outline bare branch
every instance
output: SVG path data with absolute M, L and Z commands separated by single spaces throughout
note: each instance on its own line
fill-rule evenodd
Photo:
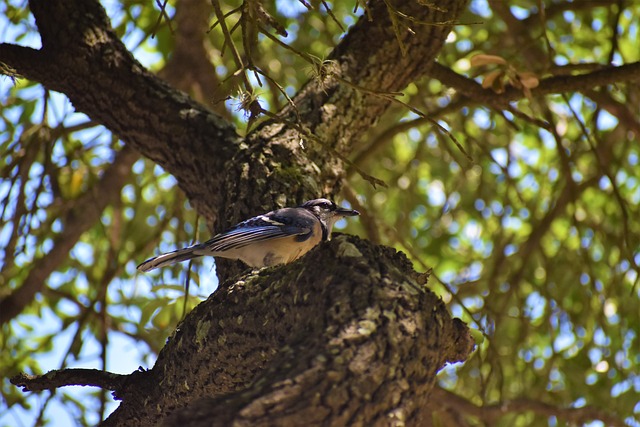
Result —
M 531 91 L 533 97 L 570 92 L 586 92 L 602 86 L 618 83 L 635 83 L 640 82 L 640 62 L 617 66 L 607 66 L 593 72 L 577 75 L 557 76 L 541 79 L 539 86 Z M 475 80 L 459 74 L 449 68 L 435 62 L 430 71 L 430 75 L 475 101 L 495 108 L 504 109 L 509 107 L 508 102 L 524 98 L 524 93 L 519 89 L 508 87 L 503 94 L 498 94 L 491 90 L 482 88 Z
M 525 398 L 506 401 L 491 405 L 479 406 L 456 394 L 439 387 L 434 387 L 429 405 L 435 409 L 448 408 L 472 416 L 480 418 L 490 425 L 495 424 L 498 419 L 510 413 L 531 412 L 547 417 L 555 416 L 569 423 L 577 425 L 596 420 L 602 421 L 608 426 L 623 426 L 624 424 L 622 420 L 597 408 L 587 406 L 580 408 L 564 408 L 543 402 Z
M 29 375 L 23 373 L 15 376 L 10 379 L 11 383 L 22 388 L 23 392 L 40 392 L 66 386 L 93 386 L 111 390 L 116 390 L 122 385 L 123 381 L 129 377 L 129 375 L 118 374 L 94 369 L 63 369 L 61 370 L 54 370 L 42 375 Z

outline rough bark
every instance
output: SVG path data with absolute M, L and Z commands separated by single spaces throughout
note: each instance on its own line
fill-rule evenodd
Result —
M 324 146 L 309 140 L 294 129 L 277 123 L 269 122 L 251 134 L 243 144 L 230 124 L 180 92 L 174 90 L 143 68 L 131 55 L 110 28 L 106 14 L 97 2 L 84 0 L 62 1 L 30 0 L 30 5 L 42 38 L 42 49 L 38 50 L 0 43 L 0 60 L 28 78 L 42 83 L 50 89 L 65 93 L 77 109 L 104 125 L 126 142 L 173 174 L 193 205 L 215 230 L 269 207 L 294 203 L 323 194 L 336 194 L 343 171 L 341 163 L 326 147 L 334 148 L 348 155 L 351 141 L 360 137 L 386 109 L 388 101 L 365 93 L 335 79 L 323 82 L 312 81 L 294 98 L 297 114 L 289 107 L 282 115 L 326 142 Z M 435 23 L 427 25 L 405 21 L 394 30 L 389 17 L 392 13 L 385 2 L 373 1 L 369 8 L 371 19 L 363 18 L 349 32 L 331 56 L 342 79 L 371 91 L 385 92 L 402 90 L 407 84 L 425 74 L 451 28 L 450 24 L 460 13 L 466 0 L 449 0 L 438 3 L 439 10 L 410 1 L 397 1 L 392 8 L 415 18 L 416 22 Z M 218 222 L 221 217 L 227 221 L 223 225 Z M 403 52 L 397 40 L 402 40 Z
M 114 425 L 197 424 L 239 425 L 342 424 L 416 424 L 426 414 L 426 401 L 437 371 L 446 363 L 464 359 L 473 345 L 463 324 L 450 318 L 440 300 L 418 284 L 405 258 L 358 240 L 342 238 L 320 248 L 293 265 L 246 275 L 239 281 L 230 281 L 198 308 L 179 326 L 150 372 L 136 374 L 124 389 L 117 391 L 124 402 L 106 423 Z M 242 140 L 229 123 L 145 70 L 116 38 L 99 3 L 88 0 L 30 0 L 30 5 L 43 41 L 40 51 L 0 43 L 0 61 L 13 67 L 19 73 L 67 95 L 76 108 L 107 127 L 128 144 L 172 173 L 196 209 L 216 230 L 269 207 L 294 204 L 321 195 L 336 195 L 345 170 L 333 151 L 347 155 L 354 140 L 361 137 L 386 110 L 390 101 L 372 93 L 395 92 L 427 73 L 465 0 L 440 1 L 437 9 L 407 0 L 395 2 L 371 1 L 367 15 L 354 26 L 331 55 L 337 74 L 322 82 L 310 81 L 294 99 L 296 108 L 286 107 L 278 120 L 267 121 Z M 397 10 L 417 20 L 394 27 L 390 19 Z M 226 279 L 239 269 L 220 262 L 217 269 Z
M 233 126 L 181 92 L 174 89 L 142 67 L 126 49 L 111 28 L 106 13 L 98 2 L 80 0 L 62 1 L 33 0 L 28 3 L 36 21 L 42 42 L 42 48 L 38 50 L 7 44 L 0 44 L 0 61 L 10 66 L 27 78 L 41 83 L 49 89 L 64 93 L 78 110 L 105 126 L 124 141 L 174 175 L 192 203 L 209 221 L 217 219 L 217 210 L 213 208 L 220 201 L 219 186 L 215 186 L 224 164 L 238 150 L 240 141 Z
M 426 277 L 416 274 L 403 254 L 353 237 L 342 235 L 315 249 L 306 257 L 288 266 L 248 273 L 239 279 L 223 284 L 219 290 L 193 310 L 170 338 L 153 369 L 145 374 L 146 378 L 117 393 L 124 400 L 105 425 L 213 425 L 217 426 L 304 425 L 416 425 L 425 414 L 429 392 L 434 385 L 436 372 L 446 364 L 464 360 L 474 346 L 465 324 L 447 314 L 444 303 L 425 286 Z

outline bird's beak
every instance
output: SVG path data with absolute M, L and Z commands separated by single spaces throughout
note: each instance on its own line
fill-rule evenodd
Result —
M 348 209 L 338 206 L 334 212 L 334 215 L 344 217 L 353 216 L 357 216 L 361 214 L 356 210 Z

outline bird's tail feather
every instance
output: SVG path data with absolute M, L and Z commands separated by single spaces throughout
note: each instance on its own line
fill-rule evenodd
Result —
M 201 254 L 195 253 L 198 245 L 159 255 L 149 259 L 137 266 L 138 270 L 145 272 L 158 268 L 165 267 L 165 266 L 184 261 L 201 256 Z

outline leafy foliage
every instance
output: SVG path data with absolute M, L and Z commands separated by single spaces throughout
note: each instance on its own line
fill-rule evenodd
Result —
M 431 285 L 449 305 L 452 312 L 486 336 L 467 363 L 442 370 L 440 385 L 480 407 L 518 400 L 551 404 L 558 408 L 596 408 L 634 425 L 639 425 L 640 359 L 640 237 L 639 86 L 622 82 L 582 87 L 579 91 L 537 95 L 534 84 L 553 76 L 573 76 L 606 66 L 638 62 L 638 5 L 607 2 L 520 1 L 515 4 L 474 0 L 443 48 L 438 63 L 479 83 L 477 98 L 446 78 L 414 82 L 400 99 L 424 116 L 396 102 L 362 141 L 353 141 L 353 164 L 387 183 L 389 188 L 374 188 L 351 168 L 343 197 L 363 212 L 361 224 L 350 224 L 346 230 L 406 252 L 419 269 L 433 268 Z M 149 366 L 182 315 L 216 287 L 211 259 L 197 265 L 187 277 L 181 265 L 140 278 L 134 266 L 153 254 L 209 236 L 170 176 L 146 159 L 136 159 L 118 197 L 77 240 L 27 308 L 2 327 L 0 361 L 2 378 L 22 371 L 33 373 L 74 365 L 128 371 Z M 124 145 L 108 131 L 75 112 L 66 99 L 26 80 L 1 79 L 0 141 L 1 163 L 0 300 L 25 283 L 60 244 L 65 235 L 60 218 L 69 216 L 82 198 L 104 197 L 94 191 Z M 235 1 L 219 5 L 226 18 L 227 37 L 211 8 L 205 46 L 221 82 L 217 92 L 204 94 L 202 101 L 213 109 L 223 106 L 239 127 L 247 127 L 247 116 L 237 109 L 243 94 L 251 91 L 263 108 L 276 113 L 309 78 L 318 78 L 318 64 L 327 57 L 342 35 L 365 11 L 357 2 L 313 3 L 265 2 L 265 11 L 277 22 L 255 21 L 253 27 L 240 19 L 243 3 Z M 147 2 L 104 3 L 115 31 L 145 66 L 160 73 L 172 56 L 177 28 Z M 103 392 L 63 391 L 44 398 L 28 397 L 5 381 L 0 388 L 6 409 L 0 423 L 9 424 L 20 418 L 51 424 L 61 410 L 77 424 L 92 425 L 115 406 Z M 1 41 L 37 45 L 34 26 L 22 3 L 6 0 L 0 4 Z M 556 425 L 571 421 L 560 413 L 538 411 L 533 404 L 489 421 L 463 412 L 471 425 Z M 487 100 L 514 86 L 522 95 L 510 103 L 496 105 Z M 234 48 L 247 62 L 250 73 L 239 73 Z M 169 1 L 164 12 L 173 17 L 179 5 Z M 432 119 L 451 132 L 452 137 L 435 128 Z M 493 55 L 491 61 L 472 60 L 476 55 Z M 185 297 L 184 282 L 190 283 L 190 294 Z

